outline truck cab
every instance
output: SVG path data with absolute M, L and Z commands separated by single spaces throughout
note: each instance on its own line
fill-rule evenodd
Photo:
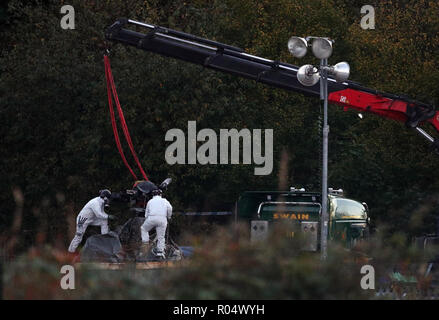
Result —
M 252 241 L 265 238 L 270 230 L 275 224 L 284 222 L 288 231 L 286 236 L 293 238 L 300 234 L 305 239 L 302 247 L 304 251 L 319 251 L 322 208 L 321 194 L 316 192 L 308 192 L 303 189 L 290 188 L 290 191 L 245 191 L 239 198 L 237 204 L 237 217 L 242 220 L 249 221 Z M 342 190 L 335 190 L 329 187 L 328 198 L 328 239 L 340 242 L 347 248 L 353 247 L 356 242 L 367 237 L 369 224 L 368 209 L 367 205 L 351 199 L 345 198 Z

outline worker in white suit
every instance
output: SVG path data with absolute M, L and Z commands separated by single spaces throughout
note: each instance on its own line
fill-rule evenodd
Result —
M 109 232 L 108 223 L 108 219 L 115 218 L 111 215 L 106 214 L 104 210 L 107 204 L 108 206 L 111 193 L 108 189 L 104 189 L 99 192 L 99 196 L 92 199 L 85 205 L 78 215 L 76 221 L 76 232 L 75 236 L 71 242 L 68 251 L 74 253 L 81 242 L 84 234 L 86 230 L 89 225 L 96 226 L 100 226 L 101 230 L 101 234 L 105 234 Z
M 162 197 L 160 188 L 152 191 L 153 198 L 147 202 L 145 213 L 145 221 L 141 227 L 141 235 L 142 239 L 141 254 L 145 256 L 149 247 L 149 231 L 155 228 L 157 236 L 157 246 L 155 252 L 153 252 L 157 257 L 165 258 L 164 252 L 165 248 L 165 237 L 167 225 L 172 215 L 172 207 L 168 200 Z

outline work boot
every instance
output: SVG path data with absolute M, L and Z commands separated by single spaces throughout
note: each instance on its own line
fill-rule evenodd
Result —
M 157 259 L 160 260 L 164 260 L 166 259 L 164 253 L 162 252 L 157 251 L 157 248 L 154 248 L 152 251 L 152 252 Z

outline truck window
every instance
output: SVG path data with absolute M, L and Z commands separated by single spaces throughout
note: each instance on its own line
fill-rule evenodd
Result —
M 360 203 L 356 201 L 348 199 L 342 198 L 337 198 L 334 200 L 335 204 L 335 219 L 367 219 L 367 213 L 365 207 Z

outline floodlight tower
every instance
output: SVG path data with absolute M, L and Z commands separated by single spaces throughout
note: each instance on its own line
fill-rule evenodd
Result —
M 288 49 L 291 54 L 299 59 L 306 55 L 308 47 L 310 46 L 315 57 L 321 60 L 318 67 L 308 64 L 304 65 L 299 68 L 297 72 L 297 78 L 300 83 L 305 86 L 314 86 L 320 79 L 320 98 L 323 103 L 324 116 L 323 133 L 323 154 L 322 177 L 322 203 L 321 226 L 321 255 L 322 259 L 326 259 L 327 255 L 328 221 L 328 186 L 327 182 L 328 172 L 328 141 L 329 131 L 327 110 L 328 106 L 328 76 L 331 76 L 335 79 L 329 79 L 332 81 L 343 82 L 347 80 L 350 72 L 350 68 L 348 62 L 342 62 L 338 63 L 333 66 L 328 66 L 328 59 L 332 53 L 334 40 L 324 37 L 317 37 L 309 36 L 304 38 L 293 36 L 288 40 Z

